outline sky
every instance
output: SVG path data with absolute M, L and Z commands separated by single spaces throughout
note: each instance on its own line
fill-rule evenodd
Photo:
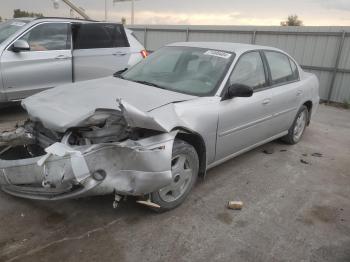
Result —
M 305 25 L 316 26 L 350 26 L 350 0 L 235 0 L 137 0 L 135 3 L 135 24 L 170 24 L 193 25 L 279 25 L 281 21 L 291 14 L 297 14 Z M 59 9 L 54 9 L 52 0 L 0 0 L 0 16 L 3 18 L 12 18 L 13 10 L 18 8 L 33 12 L 40 12 L 47 16 L 62 16 L 69 17 L 70 13 L 68 8 L 59 0 L 60 4 Z M 76 5 L 84 8 L 87 14 L 92 18 L 98 20 L 104 20 L 105 10 L 105 0 L 70 0 Z M 108 21 L 121 21 L 122 16 L 126 18 L 128 24 L 130 21 L 131 6 L 130 2 L 117 3 L 113 4 L 113 0 L 107 0 L 108 12 Z

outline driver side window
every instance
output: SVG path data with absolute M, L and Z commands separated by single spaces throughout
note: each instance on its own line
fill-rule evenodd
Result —
M 250 52 L 242 55 L 239 59 L 229 79 L 229 85 L 236 84 L 240 84 L 248 86 L 254 89 L 260 88 L 266 86 L 266 81 L 264 68 L 262 60 L 259 51 L 253 51 L 255 52 Z
M 30 47 L 30 51 L 40 51 L 61 50 L 68 50 L 71 48 L 70 46 L 69 25 L 66 23 L 45 23 L 36 26 L 23 36 L 19 39 L 27 41 Z

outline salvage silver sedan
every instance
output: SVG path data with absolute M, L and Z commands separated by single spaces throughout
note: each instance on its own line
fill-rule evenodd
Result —
M 293 58 L 281 50 L 268 47 L 229 43 L 186 42 L 172 44 L 162 48 L 130 69 L 118 72 L 111 77 L 65 85 L 32 96 L 22 101 L 22 106 L 27 110 L 30 119 L 15 131 L 0 134 L 1 153 L 0 168 L 0 182 L 2 190 L 15 196 L 44 200 L 54 200 L 115 193 L 115 205 L 125 195 L 139 196 L 140 202 L 160 211 L 171 210 L 183 202 L 196 182 L 198 176 L 204 176 L 208 169 L 260 145 L 279 138 L 290 144 L 299 142 L 319 102 L 318 80 L 314 75 L 303 71 Z

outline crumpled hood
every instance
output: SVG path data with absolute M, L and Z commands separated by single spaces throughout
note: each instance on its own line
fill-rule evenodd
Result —
M 100 108 L 120 110 L 117 100 L 125 101 L 142 112 L 148 112 L 169 103 L 189 100 L 197 97 L 165 90 L 150 86 L 144 85 L 114 77 L 107 77 L 93 80 L 64 85 L 42 92 L 27 98 L 22 101 L 22 105 L 27 111 L 31 119 L 35 121 L 40 121 L 47 128 L 60 132 L 64 132 L 71 127 L 78 126 L 89 117 L 93 115 L 96 109 Z

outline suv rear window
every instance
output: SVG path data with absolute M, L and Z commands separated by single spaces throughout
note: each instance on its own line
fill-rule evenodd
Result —
M 91 49 L 104 48 L 125 47 L 129 47 L 129 43 L 128 43 L 124 29 L 122 25 L 115 24 L 97 23 L 89 23 L 85 24 L 73 24 L 73 33 L 74 49 Z

